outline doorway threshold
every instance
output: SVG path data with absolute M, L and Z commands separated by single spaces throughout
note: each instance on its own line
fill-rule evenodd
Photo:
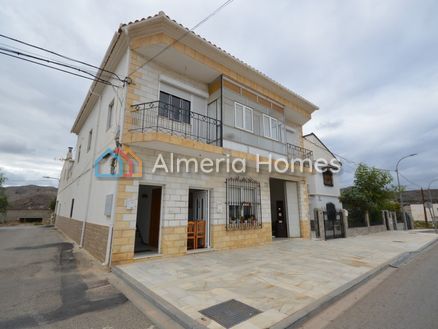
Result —
M 187 250 L 186 253 L 187 255 L 194 254 L 209 252 L 215 251 L 215 249 L 213 248 L 204 248 L 200 249 L 195 249 Z
M 289 240 L 292 238 L 286 237 L 272 237 L 272 242 L 279 242 Z
M 138 252 L 140 253 L 135 253 L 133 258 L 134 260 L 143 259 L 154 258 L 162 256 L 160 253 L 156 252 Z

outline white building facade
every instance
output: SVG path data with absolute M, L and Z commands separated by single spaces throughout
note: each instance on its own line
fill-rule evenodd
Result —
M 312 152 L 305 147 L 301 126 L 309 121 L 316 106 L 193 33 L 188 33 L 184 40 L 174 41 L 187 30 L 161 13 L 140 21 L 122 25 L 113 38 L 102 63 L 102 78 L 116 86 L 95 82 L 86 97 L 72 129 L 78 137 L 76 147 L 67 156 L 61 177 L 56 210 L 58 227 L 105 263 L 122 263 L 153 255 L 181 255 L 201 249 L 223 249 L 252 246 L 270 242 L 273 236 L 310 238 L 308 180 L 312 175 L 309 168 L 281 173 L 268 171 L 267 165 L 257 172 L 257 159 L 269 162 L 269 157 L 313 159 Z M 219 172 L 199 173 L 192 162 L 186 172 L 153 170 L 159 158 L 170 164 L 172 160 L 193 158 L 200 162 L 204 159 L 245 159 L 246 171 L 227 171 L 224 162 Z M 109 177 L 120 173 L 125 177 Z

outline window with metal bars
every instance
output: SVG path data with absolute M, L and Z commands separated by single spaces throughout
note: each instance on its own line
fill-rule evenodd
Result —
M 261 203 L 260 184 L 259 182 L 247 177 L 237 177 L 235 178 L 228 178 L 226 181 L 226 195 L 227 217 L 226 226 L 227 230 L 236 229 L 254 229 L 262 227 L 261 214 Z

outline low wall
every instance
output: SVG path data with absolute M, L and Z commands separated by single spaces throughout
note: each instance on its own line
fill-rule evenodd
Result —
M 56 219 L 55 223 L 55 227 L 62 231 L 62 232 L 77 243 L 79 244 L 80 242 L 82 226 L 82 221 L 80 221 L 73 219 L 61 216 L 57 216 Z
M 89 253 L 97 259 L 102 262 L 105 260 L 108 237 L 109 227 L 107 226 L 90 223 L 86 222 L 85 226 L 83 246 Z M 73 240 L 78 244 L 80 244 L 83 222 L 78 220 L 68 218 L 60 216 L 57 216 L 55 226 L 60 230 L 66 235 Z
M 50 217 L 51 217 L 52 211 L 48 209 L 9 209 L 8 211 L 7 209 L 5 221 L 10 223 L 17 222 L 22 218 L 42 218 L 42 221 L 45 222 L 49 221 Z
M 361 227 L 348 228 L 346 233 L 347 237 L 352 237 L 360 235 L 364 235 L 381 232 L 386 231 L 387 231 L 386 225 L 377 225 L 373 226 Z
M 105 261 L 107 245 L 109 228 L 110 227 L 106 226 L 90 223 L 86 223 L 85 227 L 84 240 L 84 248 L 92 255 L 100 261 L 103 262 Z
M 231 249 L 238 248 L 255 246 L 264 244 L 272 242 L 272 229 L 270 223 L 264 223 L 262 228 L 258 229 L 240 230 L 233 230 L 227 231 L 225 225 L 212 225 L 211 230 L 211 240 L 212 247 L 219 250 L 224 249 Z

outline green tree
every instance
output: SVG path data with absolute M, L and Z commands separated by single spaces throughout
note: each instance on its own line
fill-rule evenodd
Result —
M 49 209 L 53 211 L 51 212 L 54 212 L 56 207 L 56 198 L 55 198 L 51 200 L 49 204 Z
M 364 211 L 373 211 L 387 209 L 393 209 L 397 206 L 394 203 L 394 194 L 396 190 L 391 184 L 393 179 L 389 172 L 377 169 L 378 168 L 370 167 L 360 163 L 355 173 L 354 186 L 343 191 L 340 198 L 341 202 L 349 205 L 350 207 L 359 208 Z
M 3 185 L 6 180 L 6 178 L 2 172 L 0 170 L 0 213 L 5 213 L 7 209 L 8 203 L 6 195 L 5 196 Z

